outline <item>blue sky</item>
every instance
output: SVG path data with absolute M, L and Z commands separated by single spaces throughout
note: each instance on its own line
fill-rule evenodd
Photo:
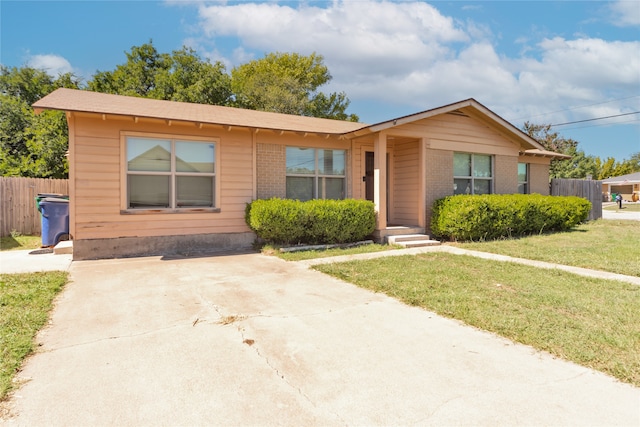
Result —
M 228 69 L 271 52 L 320 53 L 334 78 L 324 91 L 344 91 L 352 102 L 348 112 L 358 114 L 363 122 L 374 123 L 473 97 L 520 128 L 526 120 L 544 125 L 590 120 L 553 128 L 565 137 L 576 139 L 587 154 L 624 160 L 640 148 L 640 93 L 640 1 L 534 1 L 444 1 L 428 2 L 351 0 L 341 1 L 232 1 L 222 2 L 186 1 L 0 1 L 0 64 L 10 66 L 32 65 L 53 73 L 72 71 L 87 80 L 97 71 L 111 70 L 126 60 L 124 52 L 151 39 L 158 50 L 166 53 L 186 45 L 194 48 L 203 58 L 224 63 Z M 592 120 L 608 116 L 620 116 L 604 120 Z

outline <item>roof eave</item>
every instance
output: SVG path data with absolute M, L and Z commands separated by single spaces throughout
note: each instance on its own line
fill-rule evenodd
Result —
M 545 150 L 533 149 L 528 150 L 524 150 L 519 154 L 527 156 L 538 157 L 555 158 L 560 160 L 564 160 L 572 158 L 572 156 Z

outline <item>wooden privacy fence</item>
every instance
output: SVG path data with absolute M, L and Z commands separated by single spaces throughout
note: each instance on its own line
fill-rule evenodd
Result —
M 13 230 L 25 235 L 41 235 L 41 219 L 37 208 L 35 198 L 39 193 L 68 194 L 68 179 L 53 179 L 10 177 L 0 177 L 0 236 L 9 236 Z
M 554 196 L 575 196 L 588 199 L 593 205 L 589 214 L 588 220 L 593 220 L 602 218 L 602 202 L 603 198 L 602 193 L 602 182 L 594 180 L 564 179 L 552 179 L 551 184 L 551 194 Z

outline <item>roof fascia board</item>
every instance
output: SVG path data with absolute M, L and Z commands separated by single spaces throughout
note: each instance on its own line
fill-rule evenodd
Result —
M 372 125 L 366 126 L 361 129 L 343 134 L 347 137 L 354 138 L 359 137 L 389 129 L 399 126 L 450 112 L 470 105 L 473 100 L 471 99 L 466 100 L 414 114 L 400 117 Z
M 524 142 L 532 148 L 544 151 L 544 147 L 531 137 L 474 99 L 470 98 L 462 101 L 429 110 L 423 112 L 401 117 L 372 125 L 344 135 L 354 138 L 378 132 L 398 126 L 406 124 L 458 110 L 462 110 L 466 113 L 485 122 L 493 125 L 497 130 L 511 138 L 515 137 Z
M 291 133 L 300 135 L 305 137 L 311 135 L 316 135 L 322 138 L 327 139 L 331 137 L 335 137 L 339 139 L 345 139 L 342 132 L 322 132 L 310 131 L 306 132 L 297 130 L 284 129 L 268 127 L 259 127 L 248 125 L 234 124 L 230 124 L 218 122 L 198 120 L 170 119 L 147 115 L 139 114 L 134 114 L 104 113 L 98 112 L 86 111 L 82 109 L 74 109 L 68 108 L 63 110 L 66 114 L 77 113 L 100 117 L 104 120 L 110 117 L 116 117 L 120 119 L 125 119 L 130 118 L 137 123 L 140 119 L 147 120 L 170 122 L 174 124 L 178 123 L 193 124 L 201 129 L 205 125 L 222 127 L 228 131 L 234 128 L 245 129 L 255 133 L 262 131 L 269 131 L 281 135 L 285 133 Z M 34 113 L 39 114 L 46 110 L 57 111 L 61 111 L 60 109 L 51 107 L 34 107 Z

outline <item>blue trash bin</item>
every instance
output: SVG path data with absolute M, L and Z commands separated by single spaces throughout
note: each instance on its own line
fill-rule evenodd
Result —
M 69 200 L 60 198 L 44 198 L 38 203 L 41 211 L 41 220 L 42 230 L 41 237 L 43 246 L 55 246 L 62 238 L 69 234 Z

